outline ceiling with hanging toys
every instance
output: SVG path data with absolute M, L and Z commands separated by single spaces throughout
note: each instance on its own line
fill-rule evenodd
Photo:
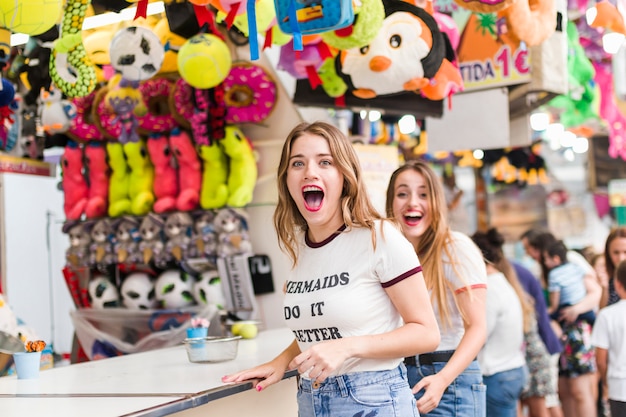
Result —
M 577 0 L 567 4 L 554 0 L 314 0 L 194 0 L 179 2 L 80 0 L 0 0 L 0 56 L 3 66 L 0 99 L 0 146 L 5 153 L 41 159 L 43 146 L 66 146 L 86 154 L 86 148 L 105 147 L 107 160 L 111 160 L 108 147 L 143 145 L 147 156 L 156 137 L 186 135 L 202 172 L 211 162 L 207 160 L 211 146 L 228 161 L 233 159 L 224 143 L 239 124 L 263 122 L 273 111 L 277 96 L 276 81 L 257 60 L 265 48 L 280 48 L 276 69 L 298 79 L 294 103 L 320 102 L 337 107 L 379 107 L 398 114 L 441 115 L 445 100 L 452 107 L 452 95 L 465 91 L 523 84 L 530 79 L 529 49 L 543 44 L 559 32 L 567 42 L 567 91 L 536 109 L 562 125 L 567 137 L 588 138 L 599 132 L 608 132 L 612 157 L 626 159 L 626 144 L 622 137 L 626 83 L 612 67 L 626 60 L 620 47 L 625 33 L 622 1 Z M 491 162 L 472 160 L 466 150 L 447 155 L 468 166 Z M 246 46 L 250 55 L 244 60 L 232 57 L 232 45 Z M 223 203 L 243 206 L 251 200 L 249 189 L 246 197 Z M 511 152 L 510 165 L 519 167 L 519 152 Z M 237 152 L 252 152 L 251 142 L 247 139 Z M 535 144 L 524 149 L 529 159 L 535 160 Z M 246 155 L 251 177 L 255 177 L 253 159 Z M 423 144 L 409 151 L 414 155 L 428 150 Z

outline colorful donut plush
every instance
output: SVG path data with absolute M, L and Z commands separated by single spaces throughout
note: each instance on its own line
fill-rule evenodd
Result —
M 498 18 L 506 18 L 507 34 L 514 42 L 524 42 L 529 46 L 536 46 L 543 42 L 555 32 L 557 23 L 557 12 L 555 0 L 518 0 L 498 13 Z
M 147 108 L 147 114 L 137 117 L 140 133 L 146 134 L 168 132 L 178 126 L 175 118 L 169 111 L 168 101 L 172 87 L 172 82 L 165 78 L 152 78 L 141 83 L 139 87 L 143 100 Z
M 160 133 L 156 133 L 149 136 L 146 143 L 150 159 L 154 166 L 154 181 L 153 190 L 156 199 L 153 206 L 154 213 L 162 213 L 174 210 L 176 206 L 176 198 L 179 194 L 178 173 L 177 169 L 175 165 L 167 134 Z
M 174 129 L 170 135 L 170 145 L 172 153 L 176 159 L 178 168 L 178 173 L 179 193 L 176 200 L 176 208 L 180 211 L 190 211 L 198 207 L 200 196 L 202 177 L 202 170 L 200 161 L 193 142 L 188 133 L 180 129 Z
M 181 127 L 188 129 L 191 128 L 190 120 L 194 113 L 195 109 L 193 98 L 193 87 L 190 85 L 181 77 L 175 83 L 170 92 L 169 101 L 169 107 L 172 115 Z
M 75 140 L 82 141 L 102 141 L 104 136 L 94 121 L 94 114 L 93 107 L 96 96 L 96 92 L 95 91 L 83 97 L 76 97 L 71 100 L 76 110 L 76 116 L 71 120 L 71 124 L 67 132 L 68 136 Z
M 257 123 L 266 119 L 271 113 L 275 105 L 277 96 L 276 84 L 262 67 L 249 63 L 233 63 L 232 67 L 228 75 L 224 81 L 225 99 L 227 109 L 226 122 L 231 124 L 251 122 Z

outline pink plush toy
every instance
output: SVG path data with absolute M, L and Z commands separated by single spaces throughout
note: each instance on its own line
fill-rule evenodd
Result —
M 88 188 L 86 180 L 83 174 L 83 151 L 76 142 L 68 141 L 61 161 L 63 174 L 62 182 L 62 186 L 64 194 L 64 210 L 67 220 L 79 220 L 84 212 L 88 201 Z
M 88 193 L 88 199 L 85 210 L 85 214 L 88 219 L 105 216 L 107 212 L 108 202 L 109 180 L 109 168 L 107 162 L 107 155 L 106 150 L 103 144 L 98 142 L 89 142 L 85 147 L 84 151 L 85 155 L 85 162 L 89 184 Z
M 156 200 L 153 206 L 154 213 L 162 213 L 172 211 L 176 208 L 176 198 L 179 193 L 178 173 L 174 163 L 173 155 L 167 134 L 152 134 L 147 141 L 147 146 L 150 159 L 154 166 L 155 174 L 153 189 Z
M 178 178 L 180 191 L 176 201 L 176 208 L 181 211 L 189 211 L 198 207 L 202 182 L 202 167 L 193 143 L 188 133 L 179 129 L 174 129 L 170 135 L 170 144 L 172 152 L 178 163 Z

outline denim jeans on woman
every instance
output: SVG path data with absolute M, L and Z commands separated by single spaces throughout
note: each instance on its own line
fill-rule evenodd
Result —
M 365 417 L 369 416 L 384 417 L 419 417 L 416 402 L 407 381 L 405 364 L 400 364 L 398 368 L 386 371 L 360 372 L 331 377 L 320 383 L 313 383 L 310 379 L 300 378 L 297 396 L 298 406 L 298 417 Z
M 501 372 L 488 376 L 482 376 L 487 389 L 487 417 L 517 417 L 517 403 L 526 381 L 528 370 L 524 367 L 520 367 L 515 369 Z
M 450 384 L 444 392 L 438 406 L 430 412 L 421 416 L 427 417 L 486 417 L 486 390 L 478 362 L 475 360 Z M 435 362 L 431 365 L 418 364 L 418 366 L 407 366 L 409 385 L 412 387 L 418 383 L 424 377 L 440 372 L 447 362 Z M 425 394 L 423 389 L 415 395 L 417 401 Z

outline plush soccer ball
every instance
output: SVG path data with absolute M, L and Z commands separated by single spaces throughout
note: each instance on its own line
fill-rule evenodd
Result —
M 188 274 L 180 270 L 172 269 L 163 272 L 157 279 L 155 283 L 155 296 L 163 308 L 179 308 L 189 306 L 196 303 L 192 294 L 192 290 L 193 278 Z
M 197 303 L 201 305 L 214 305 L 219 309 L 225 309 L 225 301 L 222 288 L 221 278 L 217 270 L 212 269 L 202 273 L 193 284 L 193 296 Z
M 120 296 L 117 288 L 105 275 L 95 275 L 90 281 L 88 287 L 88 292 L 92 308 L 93 307 L 98 309 L 114 307 L 118 307 L 120 303 Z
M 178 69 L 181 76 L 188 84 L 195 88 L 202 89 L 207 89 L 212 88 L 223 82 L 230 71 L 232 64 L 232 59 L 230 51 L 227 45 L 218 37 L 214 35 L 204 33 L 193 36 L 183 44 L 178 53 Z
M 112 67 L 122 74 L 123 78 L 133 81 L 139 81 L 148 79 L 155 75 L 159 70 L 163 62 L 165 51 L 157 35 L 147 28 L 134 26 L 119 30 L 113 37 L 110 44 L 110 59 Z
M 155 297 L 155 286 L 153 281 L 148 273 L 137 272 L 131 274 L 126 277 L 122 284 L 121 289 L 122 302 L 125 307 L 131 309 L 142 309 L 144 310 L 157 308 L 159 304 Z

